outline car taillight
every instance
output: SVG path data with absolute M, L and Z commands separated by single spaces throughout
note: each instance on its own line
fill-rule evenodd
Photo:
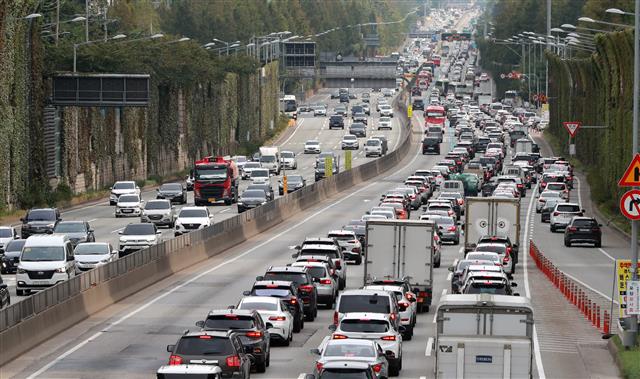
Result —
M 503 259 L 502 263 L 504 264 L 502 265 L 507 265 L 509 263 L 510 259 L 509 255 L 507 253 Z
M 575 227 L 571 227 L 567 228 L 569 230 L 567 231 L 573 232 L 577 231 L 577 228 Z
M 245 334 L 247 337 L 254 338 L 261 338 L 263 335 L 264 334 L 260 331 L 250 331 Z
M 333 317 L 333 321 L 334 325 L 336 325 L 337 327 L 339 320 L 339 315 L 337 311 L 335 311 Z
M 454 212 L 451 210 L 449 210 L 448 213 L 449 215 L 453 215 Z
M 355 240 L 352 240 L 348 241 L 348 243 L 353 244 L 357 243 L 357 240 L 353 239 Z
M 464 199 L 457 199 L 457 201 L 458 205 L 462 205 L 464 201 L 462 200 Z
M 522 188 L 523 186 L 523 184 L 517 184 L 518 189 L 519 188 Z
M 284 316 L 270 316 L 269 319 L 271 321 L 285 321 L 286 319 L 286 317 Z
M 410 300 L 415 299 L 415 296 L 411 293 L 406 293 L 405 296 L 407 300 L 412 301 Z
M 313 290 L 313 286 L 311 285 L 303 285 L 298 288 L 303 292 L 312 292 Z
M 344 335 L 340 334 L 333 334 L 332 339 L 348 339 L 348 337 Z
M 542 198 L 538 200 L 541 201 L 539 202 L 545 203 L 546 201 L 547 200 Z
M 297 304 L 298 301 L 297 298 L 294 297 L 294 298 L 289 299 L 290 304 Z
M 177 355 L 171 355 L 169 361 L 168 365 L 181 365 L 183 362 L 183 358 Z
M 360 253 L 361 249 L 358 247 L 354 247 L 352 250 L 352 252 L 356 253 Z
M 339 260 L 335 262 L 335 264 L 336 268 L 340 269 L 341 267 L 341 263 Z
M 381 337 L 381 340 L 390 341 L 394 341 L 396 340 L 396 336 L 392 335 L 391 336 L 387 336 Z
M 323 363 L 319 362 L 316 362 L 316 368 L 318 372 L 321 372 L 323 368 Z
M 226 365 L 229 367 L 240 367 L 240 360 L 239 356 L 235 355 L 231 356 L 226 357 Z
M 390 316 L 390 317 L 392 320 L 396 320 L 397 319 L 397 315 L 395 313 L 391 313 Z
M 547 183 L 546 182 L 542 182 L 541 185 L 541 187 L 546 187 Z
M 380 373 L 382 368 L 382 364 L 380 363 L 373 365 L 372 368 L 376 373 Z
M 322 279 L 321 281 L 320 279 L 320 284 L 328 285 L 331 284 L 331 280 L 329 279 Z
M 559 212 L 554 212 L 553 214 L 554 216 L 558 216 L 559 214 Z

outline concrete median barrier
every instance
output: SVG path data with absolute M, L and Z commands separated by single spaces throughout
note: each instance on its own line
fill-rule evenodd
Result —
M 21 354 L 105 308 L 173 274 L 203 261 L 247 240 L 252 237 L 269 229 L 332 196 L 373 178 L 394 167 L 406 157 L 410 150 L 411 143 L 414 139 L 406 117 L 405 93 L 398 95 L 394 103 L 402 129 L 399 147 L 385 156 L 320 181 L 262 206 L 217 223 L 211 227 L 165 241 L 158 245 L 132 254 L 119 260 L 85 273 L 27 298 L 0 311 L 0 367 Z

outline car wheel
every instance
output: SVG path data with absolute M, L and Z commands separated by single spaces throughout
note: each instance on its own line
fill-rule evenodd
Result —
M 456 238 L 454 241 L 454 245 L 459 245 L 459 238 Z
M 550 231 L 553 233 L 555 233 L 556 229 L 553 225 L 550 225 Z
M 292 333 L 290 332 L 289 336 L 283 341 L 283 345 L 285 346 L 289 346 L 291 341 L 292 341 L 293 337 L 292 338 Z
M 309 312 L 305 314 L 306 321 L 313 322 L 315 318 L 315 314 L 314 310 L 310 310 Z
M 346 280 L 340 279 L 339 280 L 339 290 L 343 290 L 346 286 Z
M 536 213 L 540 214 L 541 212 L 541 210 L 536 209 Z
M 600 248 L 601 246 L 601 241 L 596 241 L 598 242 L 595 242 L 594 246 L 597 248 Z
M 389 375 L 392 376 L 399 376 L 400 368 L 400 364 L 398 361 L 394 361 L 389 363 Z
M 434 263 L 434 267 L 436 268 L 439 268 L 441 265 L 441 259 L 439 259 Z
M 25 290 L 23 290 L 17 289 L 16 291 L 16 295 L 19 296 L 25 296 Z
M 336 298 L 335 294 L 334 296 L 332 296 L 325 306 L 327 310 L 328 309 L 332 309 L 334 306 Z
M 564 243 L 565 247 L 571 247 L 571 241 L 566 239 L 565 238 Z
M 267 372 L 266 371 L 266 366 L 267 368 L 266 361 L 266 357 L 260 362 L 261 361 L 256 361 L 255 368 L 256 368 L 256 372 L 261 373 Z
M 302 322 L 300 318 L 294 321 L 294 323 L 293 332 L 297 333 L 301 331 L 302 327 Z
M 266 367 L 269 367 L 270 365 L 270 350 L 267 355 L 266 362 Z
M 358 255 L 356 259 L 355 260 L 355 264 L 357 265 L 361 265 L 362 261 L 362 256 Z

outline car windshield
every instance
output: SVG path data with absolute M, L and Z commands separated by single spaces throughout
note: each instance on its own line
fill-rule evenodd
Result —
M 378 146 L 380 145 L 380 141 L 376 139 L 372 139 L 367 141 L 367 146 Z
M 179 192 L 183 189 L 181 184 L 177 183 L 168 183 L 170 184 L 165 184 L 160 187 L 160 191 L 172 191 Z
M 254 295 L 257 296 L 262 296 L 283 297 L 287 297 L 291 294 L 289 290 L 288 289 L 270 288 L 255 288 L 254 291 Z
M 287 175 L 287 179 L 288 183 L 302 183 L 303 181 L 303 180 L 302 176 L 296 175 Z
M 483 283 L 473 283 L 465 289 L 465 294 L 481 294 L 485 293 L 488 294 L 507 295 L 506 291 L 505 284 L 501 282 L 495 282 L 487 283 L 481 282 Z
M 260 169 L 261 170 L 255 170 L 251 172 L 251 176 L 252 178 L 263 177 L 269 177 L 269 171 Z
M 136 203 L 140 201 L 139 197 L 136 195 L 123 195 L 119 197 L 118 202 L 127 203 Z
M 335 250 L 316 249 L 310 248 L 305 248 L 300 252 L 299 256 L 311 255 L 326 256 L 334 259 L 339 258 L 338 255 Z
M 294 282 L 297 284 L 304 284 L 308 283 L 306 275 L 302 273 L 284 272 L 269 272 L 264 275 L 264 280 L 274 280 L 289 281 Z
M 496 254 L 485 254 L 478 252 L 479 253 L 471 252 L 473 253 L 468 253 L 466 258 L 470 260 L 484 260 L 498 262 L 500 257 Z
M 155 234 L 155 230 L 154 229 L 153 224 L 130 224 L 125 227 L 125 228 L 122 234 L 125 235 L 151 235 Z
M 355 344 L 329 343 L 325 348 L 323 352 L 323 356 L 328 357 L 375 357 L 377 353 L 374 347 L 370 344 Z
M 345 332 L 373 333 L 383 333 L 389 331 L 389 325 L 387 321 L 383 320 L 356 319 L 355 319 L 344 319 L 340 324 L 340 329 Z
M 24 247 L 20 259 L 22 261 L 63 261 L 65 258 L 65 252 L 64 247 L 55 247 L 35 246 L 33 247 Z
M 556 209 L 559 212 L 569 212 L 573 213 L 580 212 L 580 207 L 577 205 L 559 204 Z
M 9 238 L 13 237 L 12 230 L 8 228 L 0 228 L 0 238 Z
M 187 356 L 225 355 L 223 356 L 232 355 L 235 353 L 234 349 L 229 338 L 225 337 L 203 335 L 201 336 L 194 336 L 182 337 L 175 349 L 175 354 Z
M 309 267 L 308 265 L 307 270 L 312 277 L 315 278 L 325 278 L 327 275 L 326 269 L 323 267 L 317 266 L 313 266 Z
M 55 212 L 52 210 L 33 210 L 28 213 L 27 218 L 28 221 L 53 221 L 56 219 Z
M 479 252 L 492 252 L 500 254 L 504 254 L 506 251 L 506 247 L 505 245 L 495 244 L 481 244 L 483 245 L 478 245 L 475 250 Z
M 540 198 L 558 198 L 560 195 L 560 193 L 558 192 L 543 192 L 540 196 Z
M 268 311 L 277 311 L 278 307 L 276 303 L 266 302 L 255 302 L 253 301 L 249 302 L 245 302 L 243 301 L 239 306 L 238 308 L 244 310 L 254 310 L 261 311 L 259 310 Z
M 223 330 L 238 329 L 252 329 L 255 325 L 253 317 L 249 316 L 239 315 L 231 313 L 230 314 L 218 315 L 209 316 L 205 321 L 204 329 L 219 329 Z
M 261 167 L 260 163 L 256 162 L 247 162 L 244 166 L 243 168 L 246 170 L 246 169 L 255 168 L 259 168 Z
M 11 252 L 17 252 L 21 251 L 26 241 L 27 240 L 12 240 L 5 245 L 5 254 Z
M 276 157 L 271 155 L 266 155 L 268 156 L 261 156 L 260 161 L 262 163 L 272 163 L 276 162 Z
M 565 185 L 562 183 L 550 183 L 547 185 L 547 189 L 556 191 L 565 189 Z
M 58 223 L 54 229 L 55 234 L 56 233 L 65 233 L 86 232 L 86 229 L 84 223 L 80 222 L 60 222 L 62 223 Z
M 118 182 L 114 184 L 113 189 L 117 190 L 134 189 L 135 189 L 135 183 L 131 182 Z
M 292 152 L 282 152 L 281 155 L 282 158 L 294 158 L 295 156 L 296 155 Z
M 180 212 L 178 217 L 183 218 L 204 218 L 208 217 L 207 213 L 205 209 L 184 209 Z
M 598 224 L 595 220 L 587 219 L 576 219 L 572 224 L 572 226 L 577 227 L 596 227 L 599 225 Z
M 149 201 L 145 206 L 145 210 L 151 210 L 170 209 L 171 207 L 169 201 Z
M 219 178 L 224 179 L 227 175 L 227 168 L 223 166 L 221 167 L 197 168 L 195 172 L 196 173 L 195 178 L 198 179 L 212 179 Z
M 348 140 L 346 141 L 353 140 L 357 140 L 357 137 L 353 135 L 347 135 L 343 137 L 343 140 Z
M 265 198 L 265 194 L 264 190 L 247 190 L 242 193 L 241 197 L 246 199 L 247 198 L 254 198 L 261 199 Z
M 105 244 L 78 244 L 74 250 L 74 254 L 79 255 L 97 255 L 110 254 L 111 252 L 109 248 L 109 245 Z
M 319 145 L 319 142 L 317 141 L 307 141 L 306 144 L 309 145 Z
M 369 295 L 342 295 L 340 299 L 339 312 L 343 313 L 358 312 L 387 313 L 391 311 L 389 299 L 387 296 Z
M 328 235 L 329 238 L 333 238 L 339 241 L 349 241 L 354 240 L 354 236 L 346 234 L 338 234 L 332 233 Z

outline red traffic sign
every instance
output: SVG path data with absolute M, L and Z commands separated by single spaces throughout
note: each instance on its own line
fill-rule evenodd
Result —
M 572 121 L 568 122 L 563 122 L 563 125 L 568 132 L 571 137 L 575 137 L 576 134 L 581 125 L 581 122 L 577 121 Z
M 620 180 L 619 179 L 618 185 L 622 187 L 627 187 L 640 186 L 640 154 L 636 154 Z
M 624 216 L 631 220 L 640 220 L 640 190 L 630 190 L 623 195 L 620 201 L 620 210 Z

